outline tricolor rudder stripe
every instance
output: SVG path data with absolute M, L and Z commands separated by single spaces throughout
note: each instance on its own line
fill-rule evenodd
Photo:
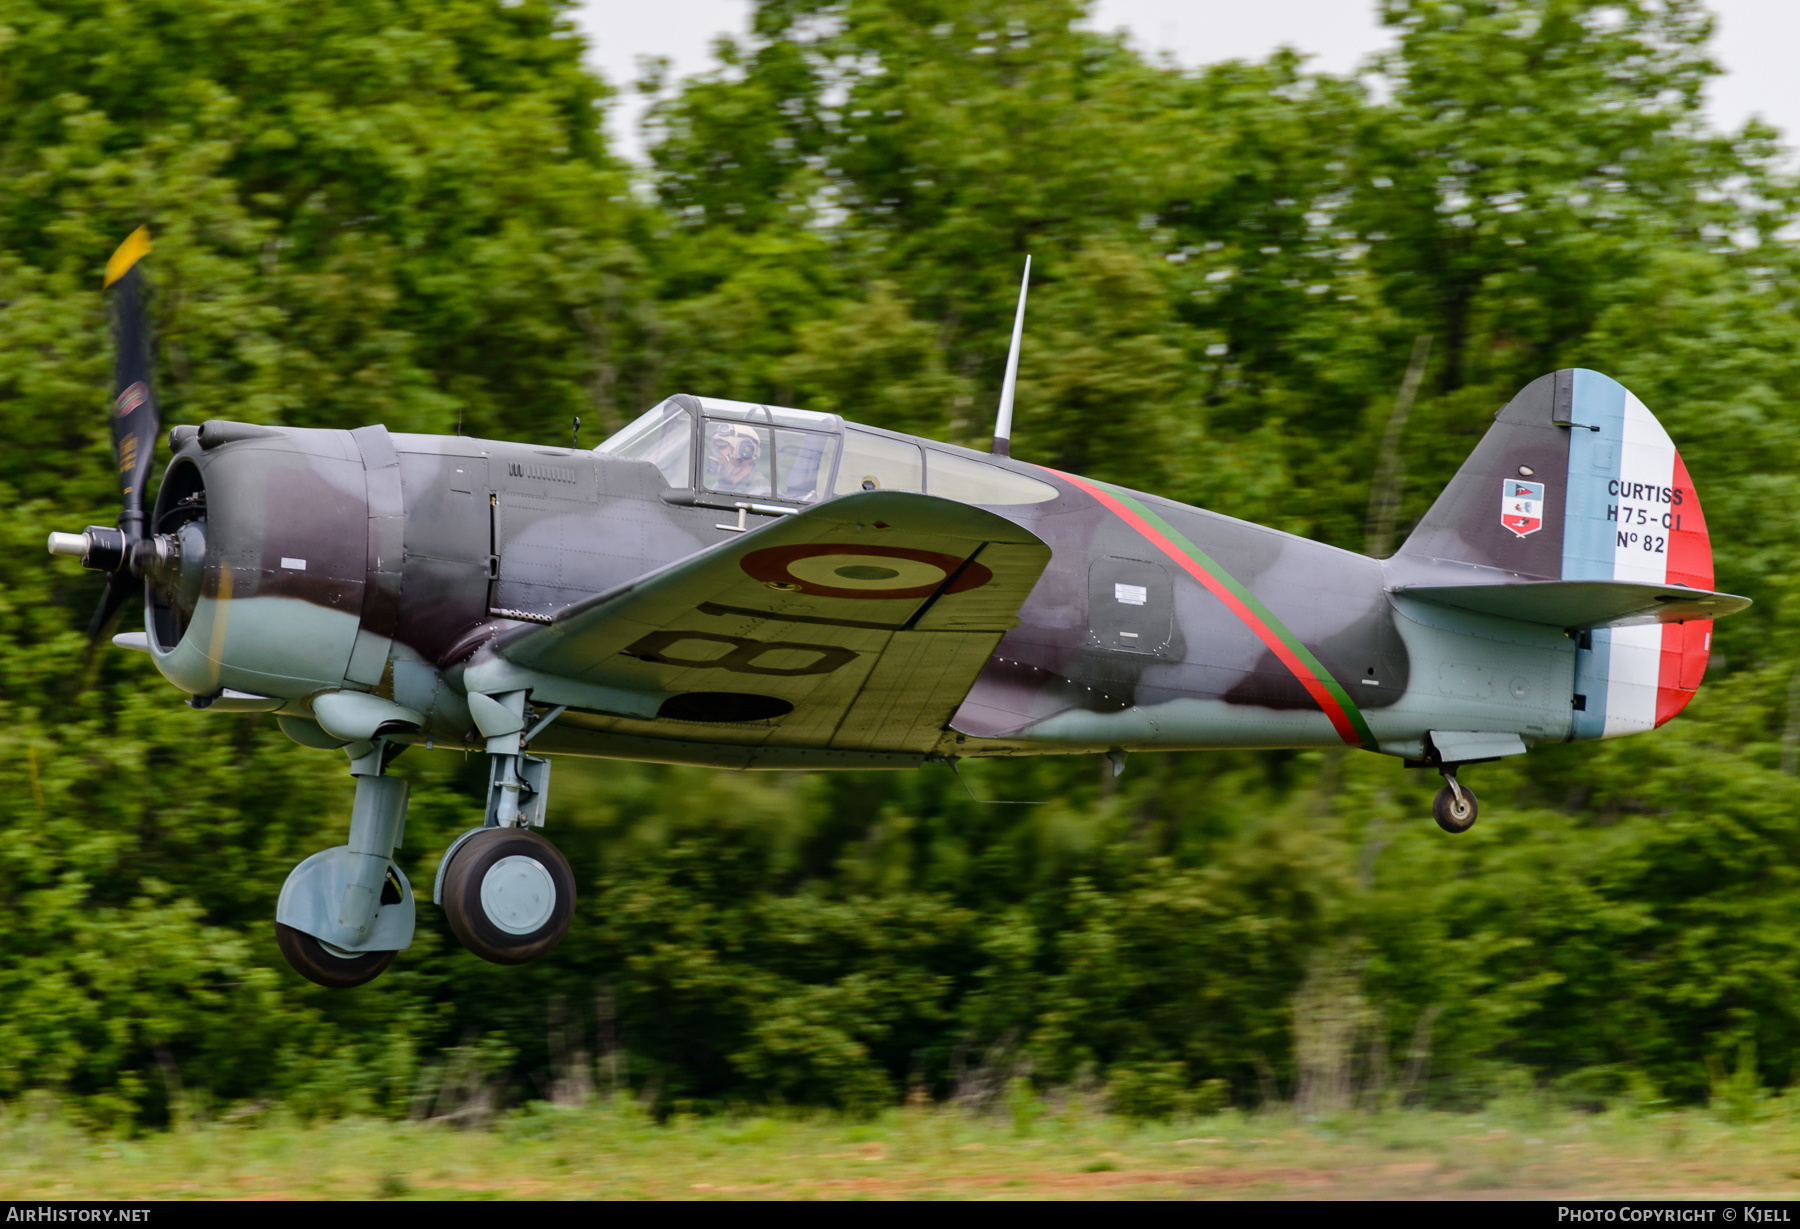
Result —
M 1162 553 L 1215 596 L 1283 663 L 1326 715 L 1340 738 L 1349 745 L 1373 749 L 1377 744 L 1357 705 L 1317 658 L 1240 582 L 1142 501 L 1124 489 L 1059 471 L 1050 470 L 1085 492 L 1122 519 Z
M 1665 430 L 1644 405 L 1617 382 L 1591 370 L 1573 372 L 1562 576 L 1564 580 L 1615 580 L 1657 584 L 1677 583 L 1710 591 L 1714 580 L 1710 544 L 1700 504 L 1684 464 Z M 1649 730 L 1676 715 L 1693 695 L 1704 672 L 1710 641 L 1711 621 L 1600 629 L 1585 635 L 1578 656 L 1573 737 L 1580 739 L 1612 737 Z

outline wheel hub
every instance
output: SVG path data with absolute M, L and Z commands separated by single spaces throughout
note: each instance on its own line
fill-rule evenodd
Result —
M 483 912 L 493 925 L 508 934 L 529 935 L 541 929 L 552 917 L 556 902 L 555 883 L 548 869 L 536 859 L 525 855 L 512 855 L 496 861 L 483 877 L 480 894 Z

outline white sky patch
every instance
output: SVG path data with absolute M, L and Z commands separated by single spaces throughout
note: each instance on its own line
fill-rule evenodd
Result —
M 1392 46 L 1392 35 L 1377 22 L 1375 0 L 1187 0 L 1099 0 L 1092 8 L 1094 29 L 1126 29 L 1132 45 L 1153 58 L 1166 53 L 1186 67 L 1230 58 L 1261 59 L 1284 43 L 1312 56 L 1312 70 L 1348 74 L 1368 55 Z M 720 34 L 744 35 L 752 9 L 751 0 L 583 0 L 574 16 L 590 42 L 589 60 L 619 91 L 608 120 L 615 149 L 634 160 L 643 156 L 638 127 L 645 101 L 627 86 L 638 77 L 639 56 L 667 56 L 672 62 L 675 80 L 711 67 L 711 43 Z M 1793 0 L 1710 0 L 1708 6 L 1717 18 L 1712 52 L 1727 72 L 1709 85 L 1709 111 L 1716 125 L 1733 130 L 1756 112 L 1786 133 L 1800 132 L 1800 91 L 1792 86 L 1792 50 L 1800 44 L 1800 4 Z

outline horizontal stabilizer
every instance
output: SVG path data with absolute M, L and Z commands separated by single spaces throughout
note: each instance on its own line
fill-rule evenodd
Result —
M 1453 586 L 1399 586 L 1394 594 L 1430 604 L 1522 621 L 1572 629 L 1673 623 L 1720 618 L 1751 606 L 1749 598 L 1679 586 L 1623 581 L 1557 581 Z

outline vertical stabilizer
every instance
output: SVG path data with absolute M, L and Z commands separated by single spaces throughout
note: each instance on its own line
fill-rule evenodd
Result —
M 1645 406 L 1618 382 L 1592 370 L 1566 369 L 1533 381 L 1499 412 L 1493 425 L 1394 558 L 1390 568 L 1408 575 L 1456 573 L 1458 565 L 1497 569 L 1519 580 L 1628 581 L 1712 590 L 1714 579 L 1709 536 L 1694 485 L 1669 435 Z M 1651 729 L 1679 713 L 1699 686 L 1710 647 L 1711 621 L 1598 629 L 1580 634 L 1575 693 L 1574 738 L 1611 737 Z

